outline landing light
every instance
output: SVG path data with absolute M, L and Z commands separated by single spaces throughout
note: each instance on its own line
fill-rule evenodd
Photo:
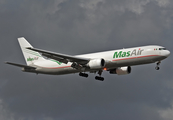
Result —
M 107 71 L 107 68 L 102 69 L 106 71 Z

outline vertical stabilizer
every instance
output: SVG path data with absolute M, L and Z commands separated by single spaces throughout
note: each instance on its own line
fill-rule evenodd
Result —
M 23 37 L 19 38 L 18 39 L 19 43 L 23 54 L 26 62 L 28 66 L 29 64 L 30 66 L 33 62 L 37 61 L 41 61 L 45 60 L 40 54 L 40 53 L 27 49 L 25 48 L 31 47 L 29 48 L 33 48 L 31 44 Z

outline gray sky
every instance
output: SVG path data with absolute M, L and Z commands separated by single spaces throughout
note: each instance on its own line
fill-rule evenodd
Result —
M 50 0 L 52 1 L 44 0 L 0 0 L 0 38 L 1 42 L 0 47 L 1 60 L 0 79 L 0 119 L 3 120 L 87 120 L 106 120 L 158 120 L 172 120 L 173 116 L 173 88 L 172 73 L 173 69 L 172 62 L 172 56 L 162 62 L 160 71 L 155 70 L 155 64 L 136 66 L 132 68 L 132 73 L 124 76 L 111 75 L 107 72 L 104 72 L 105 81 L 101 82 L 94 80 L 94 74 L 90 74 L 88 79 L 80 77 L 76 74 L 60 76 L 38 75 L 28 73 L 24 73 L 18 68 L 4 64 L 4 61 L 10 61 L 24 64 L 25 62 L 17 41 L 17 37 L 24 37 L 35 47 L 47 50 L 71 55 L 108 50 L 152 44 L 161 45 L 173 52 L 173 35 L 173 0 Z

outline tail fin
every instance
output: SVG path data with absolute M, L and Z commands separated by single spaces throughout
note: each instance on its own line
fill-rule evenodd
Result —
M 29 64 L 30 66 L 33 62 L 37 61 L 41 61 L 45 60 L 39 53 L 25 48 L 31 47 L 29 48 L 33 48 L 31 44 L 23 37 L 19 38 L 18 37 L 18 41 L 19 43 L 23 54 L 26 62 L 28 66 Z

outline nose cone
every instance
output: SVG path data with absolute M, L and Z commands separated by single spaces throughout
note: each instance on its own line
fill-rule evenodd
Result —
M 167 49 L 164 53 L 164 56 L 168 57 L 170 55 L 170 51 L 168 50 Z

